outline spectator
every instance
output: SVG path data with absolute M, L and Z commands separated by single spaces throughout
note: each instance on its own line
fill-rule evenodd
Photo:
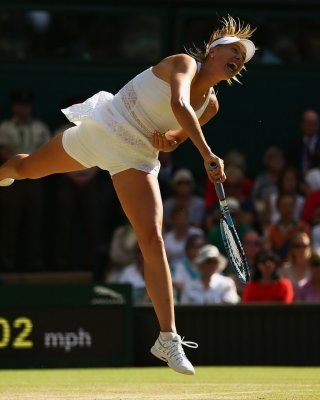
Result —
M 265 167 L 264 171 L 257 175 L 258 176 L 254 179 L 252 195 L 255 200 L 262 201 L 268 196 L 277 191 L 276 185 L 280 175 L 284 167 L 285 163 L 283 152 L 277 147 L 269 147 L 265 152 L 263 159 L 264 167 Z
M 172 152 L 168 152 L 160 151 L 158 158 L 160 162 L 161 166 L 159 173 L 158 178 L 161 194 L 162 199 L 164 200 L 172 195 L 172 181 L 173 175 L 176 170 L 176 166 L 172 156 Z
M 311 242 L 310 238 L 308 234 L 304 232 L 299 232 L 295 235 L 294 235 L 290 242 L 288 256 L 288 261 L 282 266 L 281 271 L 282 276 L 287 278 L 291 281 L 295 294 L 299 287 L 306 279 L 310 277 L 309 261 L 311 254 Z
M 185 248 L 185 257 L 175 264 L 171 265 L 171 270 L 173 278 L 173 283 L 179 294 L 188 283 L 193 281 L 199 278 L 199 273 L 198 269 L 194 266 L 194 260 L 198 253 L 200 248 L 204 247 L 205 241 L 203 235 L 196 234 L 192 234 L 187 238 Z
M 220 253 L 217 247 L 207 244 L 202 247 L 194 261 L 198 268 L 200 273 L 200 278 L 187 284 L 182 291 L 181 296 L 181 304 L 233 304 L 239 301 L 235 283 L 232 278 L 221 275 L 227 264 L 227 260 Z
M 204 235 L 204 232 L 199 228 L 190 225 L 188 221 L 188 214 L 187 210 L 179 205 L 175 205 L 171 210 L 170 221 L 170 226 L 172 227 L 168 232 L 164 234 L 164 243 L 169 263 L 171 265 L 181 260 L 185 257 L 185 248 L 187 239 L 189 235 L 195 234 L 200 235 Z
M 240 203 L 243 224 L 244 223 L 252 226 L 256 229 L 260 231 L 260 226 L 259 215 L 256 208 L 255 203 L 251 195 L 245 195 L 245 176 L 241 169 L 235 166 L 230 166 L 225 168 L 227 179 L 224 184 L 225 193 L 227 197 L 231 197 L 237 199 Z
M 0 241 L 1 245 L 0 258 L 0 269 L 8 271 L 12 271 L 20 265 L 27 270 L 41 270 L 43 266 L 43 255 L 42 228 L 44 220 L 44 180 L 16 181 L 16 185 L 9 187 L 1 193 L 0 216 Z M 17 153 L 30 153 L 49 140 L 51 134 L 46 124 L 33 117 L 33 94 L 28 90 L 20 90 L 13 93 L 12 98 L 12 117 L 2 122 L 0 126 L 0 160 L 4 162 Z M 16 258 L 19 253 L 20 259 Z M 18 239 L 24 237 L 23 241 Z M 16 252 L 19 247 L 20 251 Z
M 184 207 L 188 212 L 188 219 L 190 224 L 197 227 L 201 227 L 204 221 L 205 209 L 204 199 L 194 193 L 194 179 L 190 170 L 186 169 L 178 169 L 174 174 L 172 179 L 173 195 L 167 198 L 164 202 L 164 222 L 166 230 L 170 225 L 170 216 L 172 208 L 176 206 Z
M 125 267 L 122 271 L 119 276 L 116 280 L 109 280 L 109 283 L 130 284 L 132 288 L 132 299 L 134 304 L 143 303 L 148 303 L 150 302 L 149 298 L 147 294 L 145 282 L 144 277 L 144 262 L 143 257 L 138 245 L 136 245 L 135 250 L 135 255 L 133 263 Z
M 270 250 L 261 250 L 256 256 L 252 272 L 252 280 L 245 286 L 242 301 L 245 302 L 267 302 L 290 303 L 292 302 L 294 297 L 292 285 L 289 279 L 285 278 L 280 278 L 279 272 L 280 268 L 280 259 L 277 254 Z
M 288 164 L 293 165 L 297 170 L 302 172 L 304 176 L 309 169 L 318 164 L 320 152 L 319 120 L 319 114 L 315 110 L 307 109 L 302 112 L 300 123 L 300 127 L 301 133 L 300 137 L 289 145 L 287 154 Z
M 277 223 L 270 224 L 266 232 L 266 239 L 265 244 L 279 255 L 284 262 L 287 258 L 291 239 L 299 232 L 305 232 L 310 236 L 310 226 L 300 219 L 296 220 L 294 217 L 295 209 L 295 195 L 291 194 L 282 194 L 278 196 L 277 203 L 277 207 L 280 217 Z
M 311 239 L 312 249 L 313 251 L 317 251 L 320 250 L 320 206 L 316 208 L 313 214 L 312 224 L 311 233 Z
M 296 298 L 298 301 L 313 302 L 320 302 L 320 252 L 319 251 L 312 253 L 309 260 L 310 270 L 310 277 L 298 289 Z
M 253 230 L 250 230 L 243 234 L 242 241 L 243 248 L 248 262 L 249 266 L 253 265 L 256 254 L 262 249 L 262 238 L 257 231 Z
M 226 199 L 230 213 L 232 217 L 235 226 L 240 240 L 242 240 L 244 234 L 254 228 L 247 224 L 242 221 L 242 212 L 240 204 L 238 200 L 232 197 L 227 197 Z M 209 230 L 207 234 L 207 242 L 214 245 L 218 247 L 219 251 L 225 254 L 225 250 L 223 240 L 221 234 L 219 222 L 220 214 L 220 210 L 216 210 L 216 212 L 211 214 L 212 222 L 208 224 Z
M 262 238 L 257 231 L 252 229 L 243 234 L 242 243 L 246 258 L 249 266 L 249 270 L 251 270 L 251 266 L 254 264 L 254 260 L 256 255 L 262 248 Z M 229 266 L 226 274 L 234 279 L 239 297 L 242 298 L 243 292 L 245 286 L 238 278 L 234 272 L 230 265 Z
M 135 233 L 129 221 L 125 217 L 125 222 L 117 227 L 114 231 L 111 241 L 109 253 L 110 260 L 112 265 L 115 269 L 120 270 L 127 265 L 132 263 L 135 258 L 136 252 L 136 245 L 137 241 Z
M 237 169 L 241 171 L 243 178 L 241 188 L 241 194 L 244 198 L 248 198 L 251 194 L 252 188 L 252 181 L 246 174 L 246 162 L 245 155 L 236 149 L 232 149 L 226 154 L 224 158 L 224 162 L 225 168 L 229 168 L 229 167 Z M 204 197 L 206 209 L 210 211 L 218 200 L 214 187 L 214 185 L 207 177 L 204 192 Z M 228 175 L 228 179 L 226 182 L 226 184 L 229 179 L 229 173 Z M 231 196 L 233 194 L 228 194 Z
M 298 220 L 301 216 L 302 212 L 304 203 L 304 198 L 299 192 L 299 186 L 303 180 L 299 175 L 297 170 L 293 167 L 285 167 L 279 176 L 277 187 L 275 192 L 266 197 L 265 202 L 266 203 L 265 210 L 266 214 L 264 220 L 265 218 L 266 223 L 274 223 L 278 222 L 280 217 L 279 212 L 276 205 L 279 194 L 292 194 L 295 198 L 294 220 Z

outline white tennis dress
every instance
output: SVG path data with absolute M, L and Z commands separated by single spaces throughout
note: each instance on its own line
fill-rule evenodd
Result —
M 138 75 L 130 81 L 115 95 L 107 92 L 101 91 L 80 104 L 76 104 L 68 108 L 62 110 L 68 119 L 77 126 L 65 130 L 63 137 L 63 145 L 66 152 L 72 157 L 86 167 L 96 166 L 109 171 L 111 175 L 128 169 L 133 168 L 157 175 L 159 171 L 158 151 L 152 145 L 152 131 L 164 132 L 181 128 L 174 115 L 170 104 L 171 98 L 171 89 L 168 83 L 155 76 L 151 67 Z M 198 118 L 202 115 L 208 104 L 211 91 L 210 90 L 202 107 L 195 111 Z

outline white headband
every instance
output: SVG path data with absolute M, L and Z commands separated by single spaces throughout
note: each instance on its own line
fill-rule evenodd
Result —
M 220 38 L 212 42 L 208 49 L 215 47 L 218 45 L 224 45 L 239 42 L 245 47 L 246 51 L 246 57 L 244 62 L 246 63 L 247 62 L 254 56 L 255 52 L 255 47 L 254 43 L 250 40 L 246 39 L 241 39 L 235 36 L 227 36 Z

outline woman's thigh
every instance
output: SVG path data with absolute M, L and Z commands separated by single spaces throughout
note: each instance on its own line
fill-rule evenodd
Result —
M 150 238 L 156 236 L 161 237 L 163 214 L 163 209 L 161 196 L 157 177 L 148 173 L 134 169 L 129 169 L 112 176 L 112 180 L 120 202 L 137 235 L 138 240 Z
M 27 177 L 32 178 L 38 178 L 56 173 L 70 172 L 85 169 L 86 167 L 81 164 L 66 153 L 62 143 L 62 139 L 63 133 L 57 135 L 23 160 L 21 167 L 21 173 Z

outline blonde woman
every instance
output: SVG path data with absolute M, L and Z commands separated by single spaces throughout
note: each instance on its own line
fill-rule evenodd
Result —
M 291 240 L 289 247 L 288 257 L 288 261 L 282 266 L 281 273 L 282 276 L 289 279 L 293 286 L 295 294 L 299 286 L 301 286 L 310 276 L 309 260 L 311 255 L 312 250 L 311 245 L 311 240 L 308 234 L 304 232 L 298 232 Z
M 188 54 L 171 55 L 135 77 L 114 96 L 106 92 L 99 92 L 81 104 L 76 104 L 62 111 L 74 125 L 32 154 L 17 154 L 0 168 L 0 184 L 4 186 L 13 183 L 14 179 L 36 179 L 50 174 L 74 171 L 96 166 L 109 171 L 118 196 L 124 210 L 135 231 L 144 259 L 146 285 L 160 324 L 160 335 L 150 352 L 164 361 L 175 371 L 186 374 L 194 374 L 194 368 L 185 356 L 182 346 L 191 342 L 184 342 L 176 332 L 171 278 L 162 236 L 163 207 L 157 177 L 159 169 L 158 152 L 173 150 L 189 137 L 202 156 L 209 180 L 223 182 L 225 178 L 223 162 L 208 145 L 201 128 L 218 112 L 218 102 L 212 87 L 219 82 L 234 80 L 254 54 L 255 46 L 249 38 L 254 30 L 229 16 L 220 21 L 221 26 L 213 32 L 203 51 L 195 49 Z M 217 168 L 211 172 L 208 165 L 213 162 L 217 164 Z

